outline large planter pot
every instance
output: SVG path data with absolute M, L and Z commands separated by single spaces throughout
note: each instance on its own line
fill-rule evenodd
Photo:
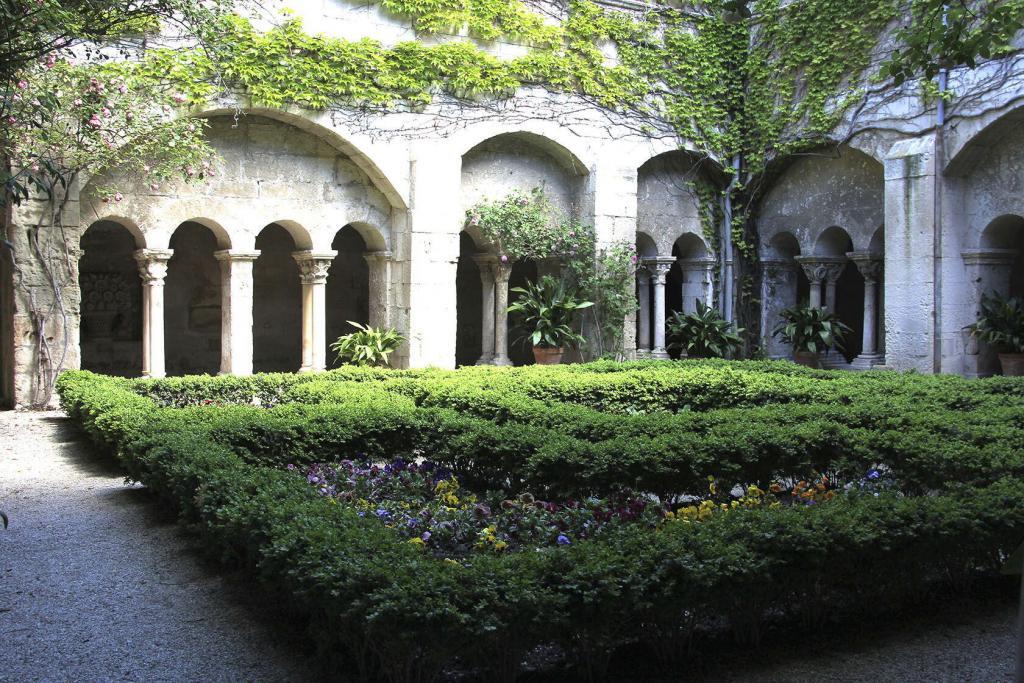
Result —
M 820 361 L 819 354 L 808 351 L 794 351 L 794 362 L 800 365 L 816 369 L 820 369 Z
M 1004 376 L 1024 376 L 1024 353 L 999 353 L 998 355 L 1002 368 L 1002 372 Z
M 553 365 L 560 364 L 564 352 L 564 348 L 546 347 L 534 347 L 533 352 L 536 364 L 541 365 Z

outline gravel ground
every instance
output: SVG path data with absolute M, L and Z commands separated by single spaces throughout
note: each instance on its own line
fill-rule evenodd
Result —
M 0 411 L 0 506 L 11 517 L 11 528 L 0 532 L 0 681 L 314 681 L 329 678 L 312 664 L 313 657 L 301 635 L 280 612 L 269 610 L 244 579 L 203 558 L 196 542 L 144 489 L 126 484 L 110 459 L 93 453 L 61 413 L 21 413 Z M 686 674 L 684 679 L 758 683 L 867 682 L 996 682 L 1013 681 L 1016 603 L 1004 595 L 946 606 L 920 617 L 829 635 L 823 639 L 774 642 L 743 661 L 716 662 L 701 674 Z
M 0 412 L 0 506 L 10 516 L 10 529 L 0 532 L 0 681 L 305 681 L 323 678 L 311 665 L 299 634 L 280 626 L 280 615 L 265 611 L 241 578 L 227 574 L 201 556 L 196 543 L 144 489 L 126 484 L 110 459 L 93 454 L 63 414 Z

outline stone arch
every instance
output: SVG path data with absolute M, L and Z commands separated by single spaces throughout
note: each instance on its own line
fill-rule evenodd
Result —
M 336 233 L 330 248 L 336 252 L 328 273 L 326 285 L 326 330 L 325 343 L 328 347 L 325 351 L 329 366 L 334 365 L 334 357 L 329 350 L 329 345 L 340 336 L 355 331 L 349 322 L 370 324 L 370 265 L 365 257 L 370 250 L 361 230 L 350 224 L 344 227 Z
M 523 145 L 542 151 L 554 159 L 572 175 L 583 176 L 587 175 L 592 164 L 585 161 L 586 153 L 579 144 L 579 138 L 565 134 L 565 129 L 561 127 L 547 127 L 537 126 L 532 129 L 523 127 L 514 130 L 502 131 L 469 129 L 463 133 L 452 138 L 451 142 L 463 158 L 472 153 L 475 149 L 494 141 L 515 141 Z
M 117 221 L 105 218 L 93 222 L 80 237 L 82 253 L 78 265 L 79 288 L 81 297 L 80 316 L 80 351 L 82 368 L 105 374 L 133 377 L 140 375 L 142 368 L 142 342 L 143 312 L 142 283 L 134 257 L 136 249 L 145 244 L 144 236 L 133 223 L 122 219 Z
M 822 231 L 817 237 L 814 242 L 813 254 L 817 256 L 840 257 L 853 250 L 853 241 L 849 233 L 844 229 L 838 226 L 831 226 Z
M 966 176 L 981 164 L 994 148 L 998 148 L 1006 134 L 1017 130 L 1024 125 L 1024 107 L 1019 101 L 1007 108 L 990 107 L 979 116 L 969 121 L 959 121 L 947 135 L 947 161 L 944 173 L 949 176 Z
M 207 217 L 192 217 L 180 222 L 175 231 L 179 230 L 181 225 L 186 223 L 197 224 L 205 228 L 215 237 L 217 250 L 232 249 L 232 240 L 230 235 L 220 222 Z
M 689 232 L 681 235 L 673 244 L 671 254 L 675 259 L 667 275 L 665 304 L 667 318 L 673 311 L 695 312 L 698 300 L 711 307 L 715 304 L 713 287 L 715 280 L 715 268 L 718 262 L 710 254 L 705 240 L 699 235 Z
M 124 215 L 112 214 L 106 214 L 101 216 L 97 215 L 91 222 L 89 226 L 90 227 L 100 224 L 115 224 L 119 227 L 127 231 L 132 237 L 136 248 L 142 249 L 150 246 L 148 242 L 146 233 L 135 220 Z
M 382 193 L 394 209 L 405 210 L 409 207 L 405 194 L 384 169 L 383 155 L 369 140 L 358 140 L 355 135 L 345 135 L 332 123 L 325 123 L 312 119 L 316 114 L 300 110 L 288 111 L 276 108 L 249 107 L 244 109 L 228 108 L 209 109 L 195 114 L 197 118 L 211 118 L 225 116 L 255 116 L 275 120 L 311 134 L 329 145 L 352 160 L 366 175 Z
M 214 255 L 218 249 L 229 248 L 226 233 L 219 234 L 199 221 L 186 221 L 177 227 L 170 237 L 169 245 L 173 253 L 168 263 L 164 288 L 165 350 L 166 371 L 170 375 L 203 374 L 216 374 L 220 368 L 222 321 L 221 315 L 222 295 L 221 268 Z
M 695 184 L 709 182 L 705 171 L 706 161 L 680 150 L 666 152 L 646 160 L 637 170 L 637 229 L 651 236 L 657 245 L 659 255 L 670 255 L 680 236 L 689 233 L 698 237 L 703 229 L 700 197 Z
M 302 360 L 302 292 L 299 269 L 292 255 L 299 247 L 291 231 L 281 224 L 271 222 L 257 236 L 255 246 L 260 253 L 253 265 L 253 367 L 255 372 L 293 372 L 299 368 Z
M 791 358 L 792 350 L 772 333 L 781 320 L 782 310 L 802 303 L 807 304 L 809 296 L 809 281 L 797 260 L 803 250 L 797 238 L 791 231 L 779 231 L 763 244 L 761 255 L 761 296 L 762 304 L 760 325 L 762 337 L 762 347 L 769 358 Z
M 652 258 L 659 255 L 658 247 L 653 238 L 646 233 L 638 231 L 636 234 L 636 249 L 639 258 Z

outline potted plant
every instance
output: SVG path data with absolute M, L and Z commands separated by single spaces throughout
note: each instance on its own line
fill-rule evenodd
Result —
M 697 299 L 695 312 L 689 313 L 675 312 L 666 323 L 667 335 L 670 341 L 669 349 L 680 349 L 681 355 L 695 358 L 723 358 L 734 354 L 741 348 L 743 327 L 732 330 L 733 324 L 721 317 L 718 311 Z
M 393 329 L 378 329 L 351 321 L 347 321 L 349 325 L 355 327 L 356 331 L 339 337 L 329 348 L 336 353 L 338 361 L 347 364 L 362 366 L 387 366 L 390 354 L 398 348 L 404 340 L 403 336 Z
M 566 347 L 577 346 L 585 341 L 584 337 L 575 331 L 573 324 L 577 312 L 592 306 L 592 302 L 577 299 L 576 294 L 564 282 L 549 275 L 544 275 L 536 283 L 528 281 L 525 287 L 514 287 L 509 291 L 518 295 L 515 301 L 507 310 L 518 318 L 517 327 L 525 331 L 520 341 L 532 343 L 536 364 L 551 365 L 560 363 Z
M 820 367 L 819 354 L 833 348 L 841 351 L 843 338 L 851 330 L 835 315 L 822 308 L 795 306 L 784 310 L 780 314 L 782 320 L 772 333 L 779 336 L 783 342 L 792 345 L 795 363 L 814 368 Z
M 978 320 L 967 328 L 973 336 L 994 347 L 998 355 L 1003 374 L 1007 376 L 1024 376 L 1024 302 L 1016 297 L 1005 297 L 997 293 L 982 295 Z

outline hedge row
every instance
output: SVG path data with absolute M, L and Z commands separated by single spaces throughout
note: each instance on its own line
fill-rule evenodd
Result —
M 524 653 L 539 644 L 557 643 L 587 672 L 598 676 L 617 645 L 642 640 L 669 662 L 687 655 L 694 627 L 728 621 L 741 639 L 756 640 L 767 613 L 818 624 L 831 610 L 858 605 L 860 610 L 879 611 L 928 590 L 937 581 L 961 580 L 979 569 L 993 569 L 1024 534 L 1024 484 L 1007 476 L 982 487 L 954 486 L 940 495 L 843 498 L 811 508 L 742 509 L 716 515 L 701 523 L 670 523 L 654 531 L 633 527 L 566 547 L 506 555 L 479 554 L 462 563 L 442 562 L 400 540 L 380 523 L 321 497 L 299 476 L 246 461 L 274 461 L 273 448 L 318 434 L 328 443 L 380 447 L 424 417 L 410 400 L 401 398 L 383 408 L 374 404 L 387 393 L 364 385 L 375 395 L 323 407 L 285 406 L 267 411 L 250 407 L 170 409 L 134 392 L 132 383 L 80 372 L 63 374 L 58 384 L 63 405 L 98 445 L 114 451 L 129 473 L 178 507 L 227 558 L 251 566 L 261 578 L 307 613 L 324 648 L 338 652 L 367 679 L 425 680 L 451 665 L 473 668 L 487 679 L 512 680 Z M 265 442 L 237 451 L 228 444 L 241 433 L 263 435 Z M 371 438 L 369 426 L 384 414 L 393 421 Z

